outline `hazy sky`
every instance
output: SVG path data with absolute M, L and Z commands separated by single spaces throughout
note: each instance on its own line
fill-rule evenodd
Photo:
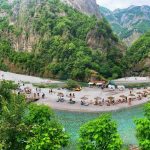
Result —
M 102 6 L 106 7 L 112 10 L 119 8 L 126 8 L 132 5 L 138 5 L 136 6 L 146 5 L 150 5 L 150 0 L 97 0 L 97 3 Z

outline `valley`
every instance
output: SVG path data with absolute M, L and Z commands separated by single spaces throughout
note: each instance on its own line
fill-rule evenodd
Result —
M 119 8 L 113 11 L 98 5 L 99 1 L 93 0 L 0 0 L 0 150 L 86 150 L 150 150 L 150 53 L 150 6 L 146 5 L 136 6 L 133 5 L 127 8 Z M 124 4 L 130 0 L 125 1 L 114 1 L 114 5 Z M 106 0 L 111 9 L 109 1 Z
M 150 25 L 150 6 L 143 5 L 145 6 L 130 6 L 129 8 L 123 9 L 119 9 L 112 11 L 106 8 L 102 7 L 100 7 L 100 11 L 103 15 L 108 21 L 111 25 L 114 32 L 129 46 L 130 46 L 143 34 L 149 31 Z

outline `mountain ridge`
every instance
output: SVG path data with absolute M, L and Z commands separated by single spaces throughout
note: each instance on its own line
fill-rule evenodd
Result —
M 131 6 L 128 8 L 123 9 L 119 9 L 112 11 L 109 10 L 109 9 L 102 7 L 100 7 L 100 11 L 103 15 L 108 20 L 112 27 L 114 32 L 129 46 L 133 43 L 144 33 L 150 30 L 150 6 L 144 5 L 142 6 Z
M 100 19 L 95 16 L 86 15 L 71 7 L 57 0 L 37 0 L 22 0 L 16 1 L 10 5 L 12 6 L 7 5 L 5 0 L 2 2 L 0 6 L 7 14 L 5 17 L 1 18 L 0 29 L 0 44 L 1 48 L 0 50 L 1 60 L 0 61 L 7 65 L 9 70 L 13 72 L 22 73 L 32 75 L 36 75 L 44 77 L 49 77 L 63 79 L 71 78 L 73 79 L 85 81 L 89 80 L 91 73 L 99 77 L 116 77 L 121 76 L 122 73 L 119 64 L 125 48 L 124 46 L 113 33 L 111 27 L 105 19 Z
M 96 0 L 87 0 L 89 1 L 85 0 L 60 0 L 63 2 L 82 12 L 83 13 L 87 14 L 88 15 L 94 15 L 100 19 L 102 18 L 102 17 L 99 11 L 99 7 L 97 3 L 96 4 Z

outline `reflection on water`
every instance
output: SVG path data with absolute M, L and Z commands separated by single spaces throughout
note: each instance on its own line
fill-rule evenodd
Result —
M 127 109 L 122 110 L 120 111 L 112 112 L 112 118 L 117 122 L 118 126 L 118 130 L 125 144 L 137 144 L 137 141 L 135 135 L 135 131 L 134 118 L 139 118 L 143 117 L 143 106 L 138 106 L 138 107 Z M 75 143 L 78 137 L 78 133 L 80 126 L 88 121 L 93 119 L 97 117 L 103 113 L 87 113 L 75 112 L 59 111 L 55 111 L 58 117 L 62 123 L 65 127 L 68 132 L 70 133 L 72 142 Z

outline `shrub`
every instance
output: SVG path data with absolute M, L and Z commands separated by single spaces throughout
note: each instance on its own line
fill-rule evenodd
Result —
M 139 145 L 141 150 L 149 150 L 150 148 L 150 103 L 149 103 L 145 105 L 145 118 L 140 119 L 136 119 L 135 122 L 136 126 L 136 130 L 137 134 L 136 135 L 139 141 Z
M 79 86 L 78 82 L 77 82 L 73 80 L 69 79 L 70 80 L 67 80 L 66 84 L 66 88 L 70 90 L 74 89 L 75 88 L 79 87 Z
M 110 119 L 112 118 L 108 115 L 104 115 L 94 120 L 87 123 L 80 128 L 80 132 L 79 147 L 82 150 L 88 150 L 86 149 L 95 150 L 120 150 L 122 145 L 122 141 L 120 138 L 120 137 L 117 132 L 117 127 L 115 122 Z

